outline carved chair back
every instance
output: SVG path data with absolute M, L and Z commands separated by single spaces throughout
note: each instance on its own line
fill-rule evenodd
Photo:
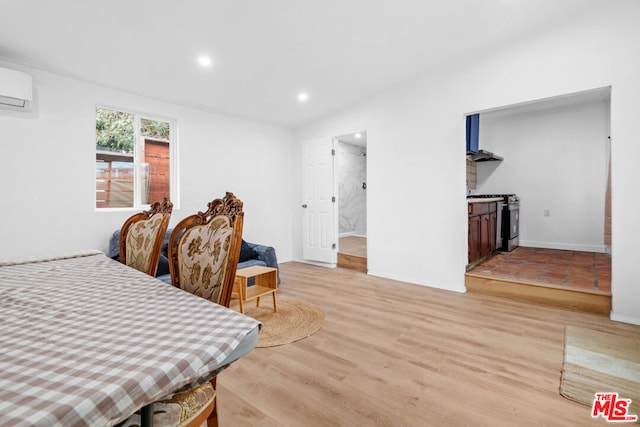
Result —
M 156 202 L 147 210 L 129 217 L 122 226 L 119 238 L 120 252 L 120 261 L 124 264 L 143 272 L 151 276 L 155 276 L 164 238 L 172 211 L 173 205 L 166 197 L 163 202 Z
M 229 307 L 241 245 L 244 214 L 242 210 L 243 204 L 233 193 L 227 192 L 224 198 L 209 202 L 207 211 L 188 216 L 177 224 L 170 237 L 168 251 L 170 275 L 173 285 L 191 293 L 210 300 L 224 306 Z

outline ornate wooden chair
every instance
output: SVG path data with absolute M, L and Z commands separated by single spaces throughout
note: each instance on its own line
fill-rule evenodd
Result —
M 169 266 L 172 283 L 175 286 L 229 308 L 241 245 L 244 214 L 242 210 L 243 203 L 228 191 L 223 199 L 216 199 L 208 203 L 207 211 L 188 216 L 177 224 L 170 236 L 168 250 Z
M 227 192 L 223 199 L 216 199 L 209 203 L 207 211 L 188 216 L 177 224 L 170 237 L 168 246 L 169 268 L 173 285 L 224 306 L 229 307 L 242 239 L 243 217 L 242 202 L 235 197 L 233 193 Z M 153 420 L 154 426 L 190 427 L 199 426 L 206 420 L 208 427 L 218 426 L 215 383 L 215 376 L 210 382 L 154 402 L 153 407 Z M 132 427 L 139 423 L 140 415 L 136 414 L 127 420 L 122 427 Z
M 200 427 L 208 423 L 208 418 L 215 409 L 216 397 L 216 392 L 211 383 L 206 383 L 185 391 L 176 393 L 161 400 L 154 402 L 152 409 L 153 427 Z M 140 427 L 142 421 L 140 410 L 116 427 Z M 207 424 L 213 426 L 217 425 L 217 417 L 213 424 Z
M 122 226 L 119 238 L 120 252 L 120 262 L 154 277 L 157 269 L 165 233 L 167 229 L 173 205 L 166 197 L 163 202 L 155 202 L 149 210 L 138 213 L 128 218 Z
M 170 274 L 173 285 L 201 297 L 208 299 L 225 307 L 229 307 L 241 245 L 244 214 L 242 210 L 243 204 L 233 193 L 227 192 L 224 198 L 209 202 L 207 211 L 186 217 L 176 225 L 169 239 L 168 253 Z M 209 427 L 218 426 L 216 402 L 207 423 Z M 216 376 L 210 382 L 215 391 Z

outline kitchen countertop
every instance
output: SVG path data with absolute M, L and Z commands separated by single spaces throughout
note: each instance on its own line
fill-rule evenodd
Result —
M 466 199 L 468 203 L 487 203 L 492 202 L 503 201 L 502 197 L 482 198 L 478 198 L 470 197 Z

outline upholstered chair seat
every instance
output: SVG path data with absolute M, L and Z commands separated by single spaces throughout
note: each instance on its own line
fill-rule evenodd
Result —
M 170 272 L 173 285 L 201 297 L 224 306 L 229 307 L 241 247 L 243 222 L 242 202 L 228 191 L 223 199 L 216 199 L 209 203 L 207 211 L 186 217 L 176 225 L 169 239 L 168 252 Z
M 207 426 L 207 419 L 215 408 L 216 393 L 211 383 L 208 382 L 183 392 L 176 393 L 153 403 L 153 427 L 188 427 Z M 118 427 L 140 427 L 141 423 L 140 413 L 138 411 Z
M 221 290 L 227 265 L 233 229 L 228 217 L 220 216 L 211 220 L 208 224 L 188 229 L 182 236 L 178 245 L 177 260 L 179 266 L 178 270 L 180 287 L 189 292 L 217 303 L 220 303 Z
M 156 201 L 149 210 L 138 213 L 127 219 L 123 225 L 119 236 L 120 254 L 120 262 L 155 277 L 165 232 L 168 227 L 173 205 L 166 197 L 162 203 Z

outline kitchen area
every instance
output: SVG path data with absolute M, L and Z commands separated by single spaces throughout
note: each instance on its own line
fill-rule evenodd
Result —
M 469 262 L 468 267 L 476 265 L 496 251 L 510 252 L 519 246 L 519 197 L 514 194 L 497 195 L 484 194 L 467 197 L 469 220 Z
M 468 259 L 466 278 L 467 291 L 486 291 L 495 294 L 597 312 L 609 313 L 611 272 L 610 239 L 610 220 L 607 216 L 609 178 L 609 120 L 610 90 L 605 88 L 472 114 L 466 116 L 466 168 L 468 223 Z
M 474 114 L 466 117 L 467 190 L 467 197 L 469 221 L 468 246 L 468 261 L 467 270 L 471 269 L 498 251 L 510 252 L 519 246 L 519 197 L 515 194 L 473 194 L 477 188 L 477 169 L 479 163 L 492 162 L 502 162 L 504 158 L 491 152 L 479 149 L 479 134 L 480 114 Z

